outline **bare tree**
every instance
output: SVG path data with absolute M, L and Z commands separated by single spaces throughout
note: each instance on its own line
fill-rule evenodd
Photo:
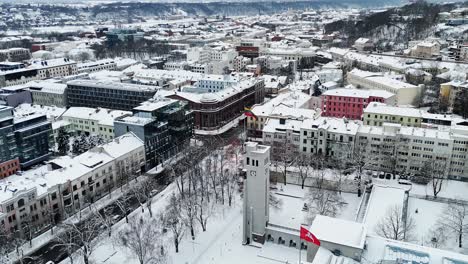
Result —
M 232 207 L 232 203 L 235 192 L 235 190 L 237 183 L 238 178 L 237 171 L 237 166 L 236 169 L 236 173 L 233 172 L 227 169 L 225 173 L 227 177 L 226 189 L 228 201 L 228 205 Z
M 119 199 L 115 200 L 115 204 L 125 216 L 126 223 L 129 223 L 128 215 L 130 211 L 130 204 L 128 200 L 131 197 L 127 194 L 129 193 L 123 193 L 121 197 Z
M 208 219 L 211 215 L 211 209 L 212 204 L 206 198 L 204 193 L 202 192 L 196 192 L 195 198 L 197 205 L 198 208 L 197 213 L 197 220 L 202 228 L 202 231 L 205 232 L 207 228 L 207 223 Z
M 57 246 L 61 246 L 72 250 L 76 250 L 77 253 L 82 256 L 85 264 L 90 264 L 90 257 L 94 251 L 100 243 L 100 239 L 94 239 L 100 234 L 100 228 L 101 224 L 99 220 L 95 218 L 92 218 L 88 220 L 83 222 L 78 225 L 74 223 L 63 223 L 59 225 L 60 231 L 56 232 L 60 235 L 56 236 Z
M 185 229 L 185 225 L 182 219 L 180 212 L 180 202 L 174 193 L 173 193 L 170 199 L 169 203 L 166 207 L 165 213 L 161 215 L 161 219 L 165 227 L 171 231 L 173 237 L 174 245 L 176 253 L 180 252 L 179 251 L 179 245 L 184 233 Z
M 137 258 L 140 264 L 158 264 L 165 263 L 165 254 L 163 248 L 163 244 L 161 239 L 162 235 L 162 224 L 153 218 L 149 219 L 139 218 L 133 218 L 129 225 L 119 232 L 116 241 L 117 246 L 127 250 L 129 253 Z
M 4 225 L 0 225 L 0 241 L 2 241 L 2 243 L 0 243 L 0 264 L 7 264 L 11 263 L 8 254 L 14 250 L 14 248 L 11 243 L 9 234 L 6 229 L 5 231 L 5 227 Z
M 309 170 L 311 169 L 310 162 L 310 157 L 304 154 L 300 154 L 298 158 L 296 159 L 295 163 L 299 171 L 299 176 L 301 180 L 301 188 L 304 189 L 305 182 L 306 180 L 309 176 Z
M 447 233 L 444 227 L 436 224 L 434 227 L 429 230 L 428 235 L 427 241 L 424 242 L 432 247 L 437 248 L 444 246 L 448 238 Z
M 195 238 L 195 228 L 198 206 L 196 199 L 195 194 L 192 190 L 183 196 L 183 198 L 180 198 L 181 206 L 181 217 L 183 220 L 186 226 L 190 231 L 191 236 L 193 241 Z
M 453 234 L 455 234 L 459 244 L 459 248 L 462 248 L 464 235 L 468 233 L 468 206 L 464 204 L 450 203 L 444 213 L 442 217 L 439 219 L 438 224 L 442 227 L 449 231 Z
M 313 189 L 311 188 L 307 196 L 309 214 L 312 218 L 319 214 L 320 215 L 335 217 L 343 206 L 344 202 L 340 195 L 336 191 L 321 189 Z
M 408 215 L 405 219 L 402 207 L 398 205 L 394 205 L 388 209 L 385 215 L 380 219 L 378 223 L 375 227 L 375 232 L 380 236 L 390 239 L 402 241 L 408 241 L 412 239 L 412 233 L 415 228 L 415 223 L 413 218 Z
M 429 184 L 431 187 L 432 193 L 434 198 L 436 199 L 438 194 L 439 194 L 445 184 L 446 180 L 445 174 L 447 167 L 447 160 L 435 160 L 431 162 L 426 162 L 422 170 L 425 177 L 429 180 Z
M 98 210 L 97 208 L 92 210 L 92 216 L 96 218 L 107 231 L 109 237 L 111 237 L 112 233 L 112 227 L 114 223 L 112 212 L 114 208 L 110 207 L 107 207 L 102 210 Z

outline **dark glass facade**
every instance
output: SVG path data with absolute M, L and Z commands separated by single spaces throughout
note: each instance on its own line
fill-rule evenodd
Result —
M 72 107 L 88 107 L 95 108 L 99 107 L 104 108 L 130 111 L 141 103 L 153 97 L 156 92 L 156 89 L 146 89 L 145 86 L 141 86 L 141 90 L 135 89 L 135 84 L 128 84 L 129 89 L 125 89 L 126 84 L 120 83 L 115 83 L 115 88 L 112 87 L 112 84 L 107 83 L 102 85 L 91 82 L 72 81 L 67 84 L 67 97 L 68 105 Z

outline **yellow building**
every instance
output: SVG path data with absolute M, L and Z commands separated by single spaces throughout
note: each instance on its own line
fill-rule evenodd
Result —
M 468 82 L 455 81 L 451 81 L 451 82 L 444 83 L 440 85 L 440 95 L 442 100 L 447 103 L 448 109 L 452 108 L 456 97 L 459 91 L 463 89 L 468 89 Z
M 399 107 L 389 106 L 382 103 L 373 102 L 368 105 L 364 111 L 363 116 L 363 121 L 364 125 L 377 126 L 383 126 L 384 123 L 395 123 L 403 125 L 401 126 L 417 127 L 421 127 L 424 112 L 418 109 L 413 108 Z

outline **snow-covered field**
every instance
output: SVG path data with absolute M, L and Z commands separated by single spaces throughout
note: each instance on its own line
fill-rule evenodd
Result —
M 440 217 L 442 216 L 443 212 L 447 206 L 446 204 L 437 202 L 414 198 L 410 198 L 408 205 L 408 216 L 411 216 L 415 221 L 415 243 L 422 245 L 427 245 L 427 241 L 431 239 L 429 233 L 430 229 L 434 227 Z
M 207 264 L 224 263 L 228 264 L 249 263 L 271 264 L 276 263 L 290 263 L 297 261 L 299 250 L 272 243 L 267 243 L 260 249 L 256 247 L 242 245 L 242 223 L 241 200 L 238 196 L 232 207 L 225 206 L 216 211 L 216 214 L 209 219 L 206 232 L 197 231 L 196 235 L 196 239 L 192 241 L 189 237 L 190 233 L 186 233 L 180 245 L 180 253 L 175 253 L 171 239 L 165 242 L 169 257 L 167 263 L 200 264 Z M 119 264 L 123 263 L 130 264 L 136 264 L 139 262 L 130 256 L 126 251 L 114 246 L 113 239 L 115 238 L 104 235 L 98 239 L 102 241 L 93 254 L 91 259 L 94 263 Z M 172 184 L 154 198 L 153 208 L 155 212 L 163 210 L 171 193 L 175 190 L 176 186 Z M 113 230 L 113 235 L 126 226 L 124 219 L 116 224 Z M 140 208 L 131 213 L 131 217 L 149 217 L 147 211 L 142 215 Z M 77 255 L 74 259 L 74 263 L 82 263 L 82 260 Z M 70 264 L 68 259 L 61 262 L 63 264 Z M 306 252 L 302 251 L 304 259 Z M 277 249 L 281 246 L 281 250 Z

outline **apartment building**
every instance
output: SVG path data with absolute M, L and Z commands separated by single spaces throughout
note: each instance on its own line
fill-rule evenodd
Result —
M 153 97 L 159 88 L 154 86 L 133 84 L 109 81 L 83 80 L 74 80 L 67 83 L 67 99 L 69 106 L 76 107 L 85 107 L 96 108 L 100 107 L 110 109 L 115 109 L 127 111 L 130 111 L 141 103 Z
M 74 61 L 67 58 L 59 58 L 55 59 L 40 61 L 34 61 L 31 66 L 33 68 L 38 68 L 38 74 L 40 80 L 58 77 L 62 77 L 74 75 L 78 74 L 77 67 L 77 63 Z
M 322 112 L 322 116 L 337 117 L 339 118 L 344 117 L 351 119 L 361 120 L 364 109 L 372 102 L 379 102 L 391 105 L 396 104 L 395 94 L 386 91 L 378 90 L 364 90 L 340 88 L 338 89 L 334 89 L 324 92 L 321 96 L 322 101 L 321 106 Z
M 442 101 L 446 104 L 449 109 L 452 109 L 456 98 L 458 93 L 463 90 L 468 88 L 468 82 L 466 81 L 458 81 L 454 80 L 446 83 L 442 83 L 440 86 L 440 96 Z
M 15 70 L 7 71 L 0 72 L 0 87 L 5 87 L 17 85 L 25 84 L 31 81 L 48 79 L 56 77 L 63 77 L 77 74 L 76 62 L 73 61 L 66 58 L 59 58 L 61 59 L 56 59 L 41 61 L 36 61 L 32 63 L 29 67 Z
M 18 155 L 14 133 L 13 112 L 13 108 L 5 106 L 0 106 L 0 179 L 11 175 L 15 173 L 20 169 L 20 165 Z
M 451 115 L 437 114 L 433 114 L 421 109 L 404 107 L 398 107 L 376 102 L 371 102 L 364 110 L 363 117 L 362 115 L 363 124 L 374 126 L 381 126 L 386 123 L 393 123 L 400 124 L 403 126 L 430 128 L 438 129 L 440 127 L 450 127 L 454 121 L 453 117 Z
M 99 108 L 77 107 L 71 107 L 62 114 L 62 119 L 70 124 L 73 132 L 77 134 L 96 135 L 100 136 L 106 140 L 110 140 L 114 138 L 114 120 L 126 115 L 130 115 L 132 113 L 129 111 L 113 110 L 109 109 Z
M 28 48 L 11 48 L 9 49 L 0 50 L 0 61 L 17 62 L 25 61 L 31 59 L 31 54 Z
M 5 229 L 26 236 L 30 232 L 37 232 L 68 217 L 73 213 L 87 206 L 107 193 L 119 187 L 119 185 L 139 175 L 145 162 L 144 147 L 143 142 L 134 135 L 130 133 L 114 139 L 112 142 L 93 148 L 87 152 L 73 158 L 66 156 L 51 160 L 47 165 L 26 172 L 22 175 L 16 175 L 10 176 L 8 182 L 0 182 L 0 224 L 4 225 Z
M 301 120 L 281 119 L 268 119 L 263 129 L 263 144 L 271 147 L 271 159 L 275 161 L 290 161 L 298 156 L 299 152 L 300 144 L 300 131 L 302 122 Z
M 347 79 L 348 83 L 353 85 L 360 89 L 373 90 L 383 90 L 392 93 L 396 95 L 396 105 L 412 105 L 418 100 L 421 95 L 421 91 L 424 86 L 422 85 L 417 86 L 385 76 L 381 73 L 377 73 L 364 71 L 356 69 L 351 70 L 353 71 L 348 72 Z
M 322 155 L 333 158 L 343 162 L 351 162 L 357 158 L 364 161 L 365 168 L 392 173 L 412 175 L 418 175 L 424 172 L 428 167 L 435 164 L 442 174 L 451 179 L 467 181 L 468 164 L 466 160 L 468 149 L 468 122 L 458 122 L 443 130 L 428 128 L 405 126 L 395 123 L 385 123 L 381 126 L 362 125 L 359 121 L 350 121 L 343 119 L 321 117 L 316 119 L 297 120 L 288 128 L 288 123 L 281 124 L 273 123 L 264 129 L 264 138 L 265 144 L 273 145 L 280 135 L 282 140 L 289 140 L 291 147 L 298 146 L 297 141 L 292 137 L 284 139 L 284 135 L 289 135 L 285 132 L 289 130 L 291 135 L 298 135 L 297 131 L 291 128 L 300 125 L 299 153 L 310 155 Z M 277 153 L 281 153 L 280 148 Z
M 106 70 L 112 71 L 117 69 L 117 65 L 115 61 L 112 59 L 103 59 L 101 60 L 96 61 L 81 63 L 77 64 L 77 69 L 78 73 L 91 73 Z
M 259 138 L 263 138 L 262 132 L 266 122 L 270 119 L 281 119 L 302 120 L 308 118 L 314 118 L 319 114 L 310 108 L 311 96 L 308 95 L 299 91 L 290 91 L 281 93 L 276 97 L 263 103 L 254 105 L 251 110 L 258 118 L 250 117 L 246 117 L 247 125 L 246 125 L 248 137 Z
M 32 98 L 33 103 L 37 105 L 65 107 L 67 106 L 67 99 L 66 90 L 67 86 L 66 84 L 46 81 L 39 81 L 28 84 L 29 90 L 31 92 Z
M 403 127 L 399 124 L 385 123 L 383 127 L 363 126 L 358 131 L 358 144 L 366 158 L 368 168 L 383 171 L 417 175 L 421 173 L 428 162 L 432 163 L 436 162 L 440 162 L 440 166 L 444 171 L 443 175 L 454 176 L 449 174 L 449 170 L 451 155 L 453 148 L 453 141 L 449 132 L 430 129 L 410 127 Z
M 301 153 L 309 155 L 322 155 L 343 161 L 348 161 L 351 157 L 353 152 L 353 148 L 357 131 L 360 125 L 359 121 L 350 121 L 345 119 L 329 118 L 322 117 L 315 119 L 308 119 L 303 121 L 300 131 L 300 144 L 299 149 Z
M 424 111 L 414 108 L 410 108 L 389 106 L 382 103 L 375 102 L 370 104 L 364 109 L 363 118 L 363 123 L 366 125 L 377 126 L 381 126 L 385 123 L 397 123 L 403 126 L 421 127 L 423 119 L 422 116 Z
M 189 110 L 187 102 L 175 100 L 167 98 L 154 98 L 142 103 L 142 104 L 133 110 L 133 115 L 126 115 L 116 119 L 114 122 L 116 137 L 125 133 L 132 132 L 142 140 L 145 145 L 146 165 L 146 169 L 150 169 L 170 158 L 184 149 L 190 142 L 193 132 L 193 112 Z

